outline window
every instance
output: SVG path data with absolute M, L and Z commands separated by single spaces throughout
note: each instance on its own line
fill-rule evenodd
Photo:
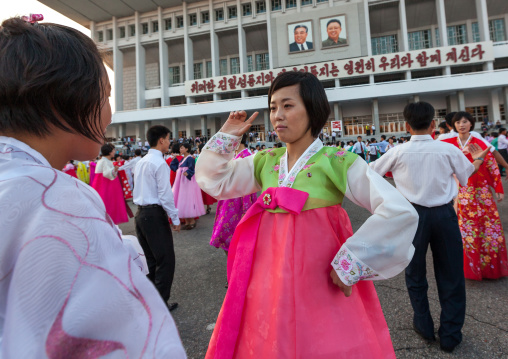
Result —
M 257 1 L 256 4 L 256 13 L 258 14 L 262 13 L 266 13 L 266 5 L 265 1 Z
M 248 55 L 247 58 L 247 72 L 251 72 L 254 71 L 253 68 L 253 57 L 252 55 Z
M 267 70 L 269 67 L 269 55 L 268 53 L 265 53 L 261 54 L 256 54 L 256 71 L 258 71 Z
M 436 28 L 435 31 L 436 43 L 436 47 L 440 47 L 441 45 L 440 39 L 440 35 L 439 28 Z
M 224 19 L 224 13 L 223 9 L 219 9 L 215 10 L 215 20 L 218 21 L 223 21 Z
M 119 37 L 121 38 L 125 38 L 126 36 L 126 30 L 124 26 L 120 27 L 119 28 Z
M 142 34 L 148 34 L 149 30 L 148 23 L 142 23 L 141 26 L 142 30 Z
M 230 6 L 232 7 L 228 7 L 228 17 L 229 19 L 233 19 L 237 18 L 237 7 L 235 6 Z
M 113 30 L 111 29 L 107 29 L 106 32 L 106 40 L 109 41 L 113 40 Z
M 250 3 L 247 3 L 242 5 L 242 16 L 247 16 L 252 15 L 252 7 Z
M 286 0 L 286 8 L 296 8 L 297 6 L 296 0 Z
M 207 61 L 206 64 L 206 77 L 208 77 L 208 78 L 213 76 L 212 67 L 212 61 Z
M 317 0 L 317 3 L 329 2 L 329 0 Z
M 184 26 L 183 16 L 180 16 L 176 17 L 177 28 L 183 28 Z
M 397 39 L 397 35 L 387 35 L 389 36 L 377 37 L 371 38 L 371 42 L 373 55 L 378 55 L 398 52 Z
M 467 43 L 466 29 L 466 25 L 464 24 L 465 25 L 461 25 L 447 26 L 448 46 L 455 45 L 463 44 Z
M 165 19 L 165 30 L 171 30 L 172 26 L 172 19 Z
M 136 28 L 135 25 L 129 25 L 129 36 L 135 36 L 136 32 Z
M 153 33 L 157 33 L 159 30 L 159 26 L 158 21 L 153 21 L 152 24 L 152 31 Z
M 169 67 L 169 79 L 170 85 L 177 84 L 181 83 L 180 78 L 180 67 L 178 66 L 174 66 L 176 67 Z
M 182 73 L 183 71 L 182 76 L 182 82 L 185 82 L 186 81 L 185 66 L 186 65 L 182 65 Z
M 240 61 L 238 57 L 234 57 L 236 58 L 230 58 L 230 61 L 231 75 L 240 73 Z
M 496 19 L 494 20 L 490 20 L 489 23 L 489 29 L 490 37 L 491 41 L 497 42 L 501 41 L 505 41 L 505 24 L 504 19 Z
M 480 42 L 480 35 L 478 22 L 474 22 L 473 24 L 472 22 L 472 30 L 473 42 Z
M 193 26 L 197 25 L 197 15 L 195 14 L 190 14 L 189 17 L 189 26 Z
M 210 12 L 201 12 L 201 23 L 205 24 L 210 22 L 209 13 Z
M 194 63 L 193 66 L 194 76 L 194 80 L 197 80 L 203 78 L 203 64 L 201 63 Z
M 469 112 L 476 121 L 476 123 L 482 123 L 484 117 L 489 115 L 488 114 L 488 108 L 485 104 L 485 106 L 467 107 L 466 108 L 466 112 Z
M 224 76 L 229 74 L 228 73 L 227 59 L 221 59 L 220 62 L 220 76 Z
M 97 34 L 97 38 L 98 40 L 96 41 L 100 42 L 103 42 L 104 40 L 104 38 L 103 31 L 98 31 Z
M 430 48 L 432 47 L 431 32 L 430 30 L 424 30 L 420 31 L 412 32 L 408 33 L 409 50 L 416 50 Z
M 271 9 L 272 11 L 281 10 L 282 6 L 281 5 L 281 0 L 271 0 Z
M 301 3 L 302 6 L 307 5 L 312 5 L 312 0 L 302 0 Z

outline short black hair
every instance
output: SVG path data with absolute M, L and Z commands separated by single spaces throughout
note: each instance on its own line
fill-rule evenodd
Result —
M 134 152 L 136 156 L 140 156 L 142 153 L 140 149 L 136 149 Z
M 159 139 L 164 138 L 170 133 L 170 130 L 166 127 L 162 125 L 155 125 L 151 127 L 150 127 L 146 135 L 148 143 L 149 143 L 150 147 L 156 147 L 159 140 Z
M 446 121 L 441 121 L 443 122 L 439 123 L 438 128 L 441 128 L 447 131 L 448 130 L 447 123 Z
M 112 144 L 108 143 L 107 143 L 103 145 L 102 144 L 101 150 L 101 154 L 102 156 L 106 156 L 110 155 L 110 154 L 115 148 Z
M 456 112 L 452 120 L 452 128 L 454 128 L 456 130 L 455 124 L 463 118 L 466 118 L 471 124 L 470 132 L 471 131 L 473 131 L 475 126 L 476 121 L 469 112 L 463 111 L 458 111 L 460 112 Z
M 248 135 L 246 132 L 245 135 L 244 133 L 241 139 L 241 144 L 242 144 L 247 147 L 247 143 Z
M 358 138 L 361 139 L 362 139 L 362 136 L 357 136 L 357 140 Z
M 328 120 L 331 111 L 329 103 L 325 92 L 323 86 L 316 76 L 308 72 L 289 71 L 281 74 L 275 78 L 268 92 L 268 107 L 270 108 L 272 95 L 279 89 L 295 85 L 299 85 L 299 93 L 305 106 L 309 121 L 309 128 L 313 137 L 317 138 L 321 130 Z
M 458 112 L 452 112 L 448 113 L 445 117 L 445 120 L 448 125 L 453 128 L 452 120 L 455 115 Z
M 381 135 L 381 138 L 385 140 L 386 140 L 386 135 Z
M 52 126 L 69 133 L 76 133 L 99 143 L 104 143 L 104 135 L 100 120 L 102 106 L 108 100 L 107 91 L 107 78 L 102 56 L 93 40 L 78 30 L 62 25 L 51 23 L 30 23 L 18 17 L 14 17 L 1 22 L 0 32 L 0 132 L 9 133 L 26 133 L 41 137 L 50 135 Z
M 335 22 L 339 24 L 340 27 L 342 27 L 341 22 L 337 19 L 332 19 L 328 21 L 326 27 L 328 27 L 331 23 Z
M 304 25 L 297 25 L 296 27 L 295 25 L 294 32 L 299 28 L 304 28 L 307 34 L 308 32 L 308 27 Z
M 430 104 L 426 102 L 421 101 L 419 102 L 411 103 L 405 106 L 403 113 L 405 120 L 410 126 L 414 130 L 423 130 L 429 128 L 433 120 L 435 113 L 434 107 Z
M 506 132 L 506 128 L 502 127 L 498 130 L 499 134 L 502 134 L 505 130 Z
M 179 148 L 184 147 L 186 148 L 189 153 L 191 152 L 192 148 L 190 144 L 186 142 L 181 144 L 180 144 Z
M 172 145 L 171 152 L 173 153 L 179 153 L 180 145 L 180 143 L 176 143 Z

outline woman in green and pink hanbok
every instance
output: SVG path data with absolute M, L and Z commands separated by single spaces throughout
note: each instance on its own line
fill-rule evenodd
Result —
M 239 223 L 229 248 L 228 269 L 229 287 L 211 339 L 206 358 L 395 358 L 389 332 L 372 281 L 389 278 L 401 272 L 411 260 L 414 251 L 412 240 L 416 231 L 418 218 L 414 209 L 397 190 L 369 168 L 365 161 L 354 154 L 335 147 L 324 147 L 317 135 L 328 118 L 329 108 L 322 86 L 312 74 L 288 72 L 276 78 L 268 95 L 271 112 L 270 119 L 281 140 L 287 143 L 287 148 L 270 149 L 242 159 L 233 160 L 234 152 L 239 144 L 241 136 L 250 126 L 256 115 L 245 122 L 246 112 L 233 113 L 221 130 L 206 145 L 196 165 L 196 178 L 202 189 L 218 199 L 236 198 L 260 190 L 262 194 Z M 354 235 L 348 215 L 341 205 L 345 197 L 374 213 Z

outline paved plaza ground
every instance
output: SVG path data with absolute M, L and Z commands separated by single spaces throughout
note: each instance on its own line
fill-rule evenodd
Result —
M 467 308 L 465 324 L 463 330 L 463 341 L 451 355 L 441 351 L 438 343 L 427 344 L 412 330 L 412 311 L 402 273 L 389 280 L 374 282 L 390 331 L 397 358 L 471 358 L 508 358 L 508 279 L 476 281 L 466 280 L 467 300 Z M 172 312 L 189 358 L 199 359 L 204 358 L 213 327 L 226 291 L 226 257 L 223 251 L 211 247 L 209 243 L 215 212 L 215 205 L 211 214 L 202 216 L 194 230 L 174 234 L 176 258 L 176 271 L 171 300 L 179 302 L 179 307 Z M 432 264 L 431 252 L 429 247 L 427 271 L 429 280 L 429 300 L 437 334 L 440 309 Z M 364 223 L 370 213 L 345 199 L 344 207 L 348 213 L 355 231 Z M 504 229 L 508 232 L 508 197 L 499 207 Z M 120 226 L 125 234 L 135 234 L 133 219 L 129 222 Z M 508 193 L 508 182 L 503 181 L 506 193 Z M 340 346 L 339 336 L 336 344 Z

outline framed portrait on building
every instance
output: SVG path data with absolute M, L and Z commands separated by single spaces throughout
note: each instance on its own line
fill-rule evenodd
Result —
M 348 44 L 346 24 L 346 15 L 343 14 L 324 18 L 320 18 L 320 26 L 321 44 L 321 48 L 324 49 L 341 46 L 347 46 Z
M 293 54 L 306 51 L 313 51 L 314 49 L 312 22 L 310 20 L 289 24 L 287 25 L 288 33 L 288 37 L 289 53 Z

